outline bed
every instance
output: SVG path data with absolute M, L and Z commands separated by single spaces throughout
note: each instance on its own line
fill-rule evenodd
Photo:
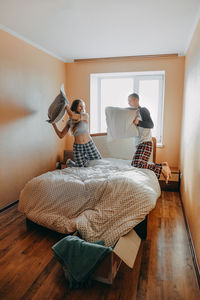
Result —
M 20 193 L 18 209 L 31 221 L 55 231 L 65 234 L 69 234 L 77 231 L 81 234 L 82 238 L 89 242 L 100 240 L 104 241 L 105 245 L 112 246 L 117 242 L 119 238 L 127 233 L 133 228 L 139 228 L 140 224 L 144 223 L 148 214 L 155 206 L 157 200 L 161 193 L 159 184 L 155 174 L 150 170 L 134 168 L 130 164 L 133 153 L 133 139 L 129 139 L 108 141 L 105 134 L 98 134 L 92 136 L 103 158 L 102 160 L 91 161 L 88 168 L 66 168 L 45 173 L 32 179 L 28 182 Z M 154 156 L 151 160 L 155 160 L 155 138 L 154 141 Z

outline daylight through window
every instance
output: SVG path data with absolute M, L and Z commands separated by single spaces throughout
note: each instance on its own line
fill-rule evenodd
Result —
M 156 71 L 154 72 L 120 73 L 90 74 L 90 132 L 93 133 L 107 132 L 105 114 L 105 107 L 107 106 L 128 107 L 128 95 L 134 92 L 140 96 L 140 106 L 143 107 L 143 106 L 147 107 L 151 114 L 152 119 L 154 123 L 154 127 L 152 130 L 152 135 L 156 137 L 158 144 L 162 144 L 163 115 L 164 97 L 164 71 Z

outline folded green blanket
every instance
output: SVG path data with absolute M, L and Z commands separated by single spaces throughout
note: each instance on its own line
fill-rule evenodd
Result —
M 55 257 L 62 265 L 65 272 L 65 276 L 69 281 L 69 288 L 78 288 L 82 286 L 90 280 L 95 268 L 100 261 L 108 254 L 112 251 L 112 248 L 104 246 L 104 241 L 99 241 L 94 243 L 90 243 L 85 241 L 77 236 L 71 236 L 71 235 L 62 239 L 54 245 L 53 245 L 52 249 Z

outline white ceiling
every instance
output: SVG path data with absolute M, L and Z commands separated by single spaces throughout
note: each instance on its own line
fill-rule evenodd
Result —
M 181 56 L 185 54 L 200 15 L 200 0 L 0 0 L 0 27 L 14 35 L 64 61 L 73 61 L 73 59 L 86 58 L 110 57 L 144 55 L 179 53 Z

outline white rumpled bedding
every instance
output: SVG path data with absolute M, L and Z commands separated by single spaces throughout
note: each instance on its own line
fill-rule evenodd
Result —
M 48 172 L 32 179 L 26 184 L 20 195 L 18 208 L 20 212 L 24 213 L 29 219 L 43 226 L 59 232 L 68 234 L 78 230 L 83 238 L 89 242 L 100 240 L 104 240 L 106 246 L 113 246 L 121 236 L 127 233 L 135 226 L 142 221 L 145 217 L 154 207 L 161 192 L 159 184 L 155 174 L 150 170 L 131 167 L 129 161 L 117 159 L 103 159 L 90 162 L 90 167 L 84 168 L 69 168 Z

